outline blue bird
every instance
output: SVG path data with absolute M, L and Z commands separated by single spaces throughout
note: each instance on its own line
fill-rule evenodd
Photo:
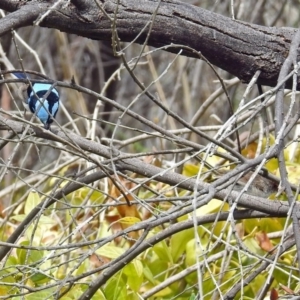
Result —
M 44 125 L 44 129 L 50 129 L 50 125 L 58 112 L 59 106 L 60 97 L 58 91 L 54 88 L 53 88 L 52 84 L 40 83 L 34 83 L 28 86 L 27 91 L 28 96 L 27 103 L 31 112 L 37 116 Z M 24 79 L 28 78 L 25 73 L 14 72 L 13 75 L 20 79 Z

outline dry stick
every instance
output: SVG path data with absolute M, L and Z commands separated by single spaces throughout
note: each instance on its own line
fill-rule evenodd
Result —
M 290 129 L 294 126 L 292 125 L 287 126 L 287 119 L 285 123 L 283 121 L 283 102 L 285 81 L 278 90 L 276 95 L 275 108 L 275 130 L 277 138 L 276 143 L 278 146 L 278 151 L 277 156 L 279 161 L 279 165 L 280 173 L 282 184 L 285 187 L 288 198 L 290 208 L 292 208 L 295 204 L 294 198 L 291 187 L 287 179 L 287 175 L 283 153 L 284 143 L 284 136 L 283 131 L 287 132 L 288 126 Z M 289 73 L 291 66 L 297 57 L 297 50 L 300 43 L 300 30 L 298 30 L 292 42 L 290 52 L 288 57 L 282 66 L 278 80 L 280 83 L 285 76 Z M 264 265 L 254 272 L 248 277 L 235 284 L 229 291 L 225 296 L 224 299 L 233 299 L 236 294 L 240 291 L 241 287 L 246 285 L 250 283 L 262 270 L 266 268 L 265 262 Z M 297 215 L 297 209 L 291 209 L 291 215 L 293 222 L 293 227 L 296 244 L 297 248 L 298 260 L 299 268 L 300 254 L 299 256 L 300 244 L 299 225 Z M 293 118 L 295 120 L 299 118 L 300 111 L 298 111 Z M 273 254 L 273 259 L 277 258 L 279 253 Z M 283 254 L 283 251 L 279 252 Z
M 118 103 L 104 96 L 74 83 L 57 82 L 57 85 L 63 87 L 71 88 L 89 95 L 94 96 L 102 101 L 110 104 L 117 109 L 123 112 L 126 112 L 130 116 L 160 133 L 166 138 L 170 139 L 170 141 L 175 142 L 179 145 L 184 145 L 188 147 L 192 147 L 196 150 L 203 150 L 205 147 L 191 141 L 185 139 L 157 125 L 149 120 L 134 112 L 130 110 Z M 225 153 L 218 152 L 219 156 L 232 161 L 237 161 L 231 156 Z M 21 82 L 25 81 L 21 79 L 15 80 L 17 79 L 6 79 L 4 80 L 0 80 L 0 84 L 5 82 L 9 83 L 12 82 Z M 233 151 L 233 156 L 238 156 L 237 158 L 242 161 L 246 160 L 235 151 Z M 32 80 L 32 82 L 50 83 L 53 81 Z M 16 127 L 11 124 L 10 129 Z M 38 135 L 41 137 L 46 137 L 43 135 Z M 218 145 L 223 148 L 223 143 L 222 145 Z M 10 122 L 8 122 L 12 124 L 14 124 Z
M 196 149 L 199 150 L 204 148 L 199 145 L 191 142 L 181 138 L 173 134 L 166 130 L 164 130 L 151 122 L 150 121 L 143 118 L 141 116 L 130 111 L 127 111 L 128 114 L 135 118 L 136 118 L 145 124 L 156 130 L 162 134 L 166 137 L 168 137 L 172 140 L 175 140 L 177 143 L 192 147 L 196 150 Z M 89 90 L 76 85 L 72 85 L 64 83 L 59 83 L 60 86 L 63 86 L 71 88 L 71 87 L 77 90 L 100 98 L 104 101 L 106 101 L 117 107 L 118 109 L 122 111 L 126 110 L 127 109 L 119 104 L 118 104 L 111 100 L 96 93 L 89 91 Z M 39 135 L 37 132 L 37 136 L 43 137 L 49 139 L 49 136 Z M 220 153 L 218 154 L 222 156 L 225 158 L 225 155 Z M 14 82 L 12 80 L 6 80 L 10 82 Z M 11 127 L 16 127 L 12 125 L 11 125 Z
M 163 230 L 156 235 L 149 238 L 136 247 L 131 248 L 126 251 L 123 255 L 123 259 L 118 261 L 117 263 L 111 263 L 111 267 L 110 267 L 104 272 L 103 272 L 90 284 L 88 289 L 83 293 L 79 299 L 80 300 L 90 299 L 99 288 L 114 274 L 135 258 L 140 254 L 146 250 L 152 247 L 159 242 L 176 233 L 193 227 L 193 220 L 190 220 L 182 222 L 173 225 Z M 204 224 L 203 219 L 207 219 L 209 218 L 212 223 L 214 220 L 210 215 L 206 215 L 197 218 L 198 225 Z M 228 213 L 223 212 L 221 220 L 226 220 L 228 217 Z M 249 211 L 236 211 L 237 214 L 249 213 Z M 234 215 L 234 218 L 238 220 L 237 215 Z M 149 227 L 145 228 L 149 230 Z M 214 216 L 215 219 L 215 213 Z
M 160 232 L 155 236 L 151 236 L 148 240 L 137 243 L 131 248 L 129 249 L 117 259 L 99 267 L 76 276 L 70 276 L 56 282 L 47 287 L 60 286 L 77 282 L 92 275 L 109 268 L 108 272 L 115 270 L 114 266 L 115 262 L 122 267 L 124 260 L 129 261 L 128 252 L 131 253 L 131 249 L 135 251 L 136 256 L 144 251 L 152 246 L 178 232 L 188 229 L 192 227 L 192 220 L 188 220 L 188 221 L 177 223 Z M 71 245 L 63 245 L 55 247 L 48 246 L 46 247 L 41 247 L 10 245 L 5 245 L 21 249 L 48 250 L 66 249 L 65 254 L 69 251 L 76 251 L 76 248 L 84 246 L 89 246 L 95 244 L 99 244 L 95 247 L 100 247 L 114 239 L 108 240 L 106 237 L 106 242 L 99 240 L 95 240 L 82 243 L 75 243 Z M 268 215 L 261 213 L 254 212 L 249 210 L 242 211 L 237 211 L 235 215 L 235 219 L 240 220 L 247 218 L 260 218 L 269 217 Z M 216 214 L 212 214 L 196 218 L 199 225 L 210 223 L 216 218 Z M 219 215 L 220 221 L 228 219 L 228 214 L 224 212 Z M 155 228 L 157 224 L 153 226 L 147 224 L 143 228 L 149 231 L 149 227 Z M 30 292 L 38 291 L 40 288 L 32 288 Z M 129 232 L 128 230 L 124 230 L 120 236 Z M 49 259 L 56 257 L 52 255 Z M 282 216 L 282 214 L 278 214 L 277 216 Z M 114 238 L 117 237 L 115 233 Z M 111 274 L 105 273 L 109 276 Z M 136 248 L 140 245 L 139 249 Z
M 8 133 L 5 137 L 1 138 L 0 145 L 0 150 L 6 146 L 16 135 L 17 137 L 17 133 L 14 131 L 12 131 Z
M 138 79 L 130 68 L 126 60 L 124 53 L 122 52 L 117 53 L 116 48 L 121 49 L 120 42 L 117 31 L 116 26 L 116 20 L 117 20 L 116 16 L 118 11 L 119 5 L 119 0 L 118 0 L 116 8 L 114 13 L 114 17 L 112 21 L 112 43 L 113 49 L 115 54 L 121 57 L 122 60 L 125 67 L 128 71 L 134 81 L 148 97 L 152 101 L 165 112 L 187 128 L 191 129 L 192 131 L 196 133 L 200 136 L 217 145 L 223 148 L 231 153 L 232 149 L 225 144 L 214 140 L 204 133 L 197 130 L 187 122 L 171 111 L 155 98 L 145 87 Z M 187 50 L 192 52 L 196 54 L 196 56 L 205 61 L 211 68 L 219 80 L 221 84 L 229 102 L 230 102 L 230 98 L 227 91 L 226 87 L 223 81 L 211 63 L 199 52 L 192 48 L 183 45 L 179 45 L 173 44 L 172 47 L 175 48 L 179 48 L 180 50 L 179 52 L 183 50 Z M 244 157 L 235 151 L 234 151 L 233 155 L 240 159 L 240 161 L 244 162 Z M 155 19 L 159 7 L 160 1 L 156 9 L 153 13 L 153 19 Z
M 260 274 L 269 266 L 269 262 L 265 260 L 258 268 L 258 269 L 251 273 L 247 278 L 243 280 L 243 286 L 247 286 L 249 284 Z M 293 239 L 289 239 L 268 259 L 272 260 L 279 255 L 281 255 L 287 251 L 292 247 L 293 247 L 295 242 Z M 226 300 L 233 300 L 238 292 L 240 292 L 240 284 L 238 283 L 233 285 L 232 289 L 225 295 L 223 299 Z
M 275 124 L 276 142 L 278 143 L 279 151 L 277 156 L 279 164 L 279 168 L 281 180 L 281 183 L 284 188 L 288 198 L 289 205 L 293 207 L 294 198 L 290 184 L 288 181 L 288 175 L 287 173 L 283 150 L 284 148 L 284 138 L 281 133 L 282 133 L 286 124 L 283 119 L 284 109 L 283 103 L 285 82 L 283 83 L 280 89 L 277 91 L 275 103 Z M 282 66 L 279 74 L 278 81 L 279 82 L 288 74 L 292 66 L 292 64 L 297 65 L 297 60 L 298 49 L 300 42 L 300 30 L 298 29 L 292 41 L 290 49 L 289 54 Z M 297 250 L 298 262 L 299 274 L 300 272 L 300 234 L 298 217 L 295 210 L 294 212 L 293 210 L 292 215 L 293 228 L 296 242 Z M 294 90 L 294 83 L 293 88 Z
M 251 282 L 254 278 L 260 274 L 262 270 L 260 266 L 256 271 L 251 274 L 245 279 L 243 278 L 232 287 L 226 294 L 224 298 L 225 299 L 233 299 L 236 294 L 241 291 L 241 286 L 245 286 Z M 300 112 L 297 112 L 291 119 L 292 122 L 285 128 L 285 134 L 282 135 L 285 137 L 289 131 L 293 128 L 300 116 Z M 296 202 L 294 200 L 291 206 L 289 203 L 289 211 L 288 216 L 291 215 L 291 216 L 299 214 L 299 210 L 295 209 Z M 274 261 L 278 259 L 279 255 L 281 255 L 284 251 L 280 249 L 283 249 L 283 245 L 279 243 L 279 246 L 280 250 L 273 255 L 270 259 L 274 260 Z M 268 152 L 274 147 L 277 147 L 277 156 L 280 149 L 281 151 L 280 147 L 276 144 L 270 148 Z M 265 264 L 263 268 L 264 270 L 267 266 Z M 292 244 L 296 241 L 293 239 Z M 269 261 L 268 264 L 270 264 Z M 271 276 L 270 279 L 271 281 Z
M 151 247 L 152 244 L 156 244 L 158 242 L 162 239 L 163 239 L 163 235 L 160 234 L 157 236 L 162 238 L 158 238 L 150 239 L 150 244 L 146 242 L 144 243 L 143 247 L 141 247 L 132 253 L 128 256 L 124 256 L 124 260 L 120 261 L 118 261 L 116 266 L 114 265 L 114 261 L 112 262 L 110 271 L 106 272 L 106 276 L 102 276 L 102 277 L 99 282 L 97 279 L 94 285 L 93 283 L 93 287 L 102 282 L 104 282 L 101 280 L 105 280 L 107 275 L 109 276 L 113 274 L 118 271 L 120 267 L 124 265 L 124 261 L 128 262 L 132 260 L 138 252 L 142 251 L 150 247 Z M 152 226 L 156 227 L 165 222 L 169 222 L 171 217 L 172 216 L 165 216 L 167 217 L 162 217 L 157 220 L 152 220 L 152 222 L 150 223 L 151 220 L 147 220 L 147 222 L 142 222 L 134 226 L 130 229 L 126 230 L 126 232 L 129 232 L 135 230 L 142 229 L 146 229 Z M 78 137 L 79 140 L 77 141 L 79 144 L 81 139 L 87 144 L 87 148 L 92 145 L 97 146 L 101 148 L 101 145 L 96 145 L 96 143 L 94 143 Z M 124 166 L 125 168 L 126 164 L 129 169 L 128 163 L 133 160 L 125 160 L 124 162 L 123 160 Z M 60 191 L 63 193 L 67 194 L 71 191 L 69 190 L 68 192 L 65 188 L 64 191 Z M 144 170 L 147 171 L 151 171 L 149 170 L 153 168 L 153 166 L 148 166 L 148 170 Z M 276 210 L 275 208 L 276 213 L 278 213 L 280 209 L 279 206 Z M 189 213 L 187 209 L 181 213 L 185 213 L 183 214 Z M 195 183 L 194 181 L 190 186 L 192 189 Z M 180 212 L 176 215 L 178 216 L 174 215 L 174 218 L 177 218 L 179 216 Z M 86 293 L 91 293 L 93 292 L 93 288 L 90 290 Z M 91 147 L 91 151 L 96 150 L 95 148 Z M 159 168 L 154 167 L 155 170 L 159 170 Z M 80 186 L 80 183 L 76 183 L 77 186 Z M 109 156 L 108 150 L 106 156 Z M 4 247 L 0 250 L 3 250 L 3 248 L 10 248 L 8 247 Z M 55 196 L 58 198 L 59 194 Z M 71 140 L 75 140 L 72 137 Z M 170 234 L 168 230 L 166 231 Z M 120 235 L 124 233 L 125 232 L 121 233 L 120 234 Z M 39 210 L 37 210 L 38 214 Z M 87 180 L 87 178 L 84 179 Z M 49 201 L 48 204 L 50 204 Z M 111 237 L 114 238 L 114 236 Z M 50 132 L 49 135 L 50 137 Z M 179 182 L 181 181 L 180 179 Z
M 47 246 L 22 245 L 6 242 L 0 241 L 0 246 L 3 246 L 18 249 L 38 250 L 42 251 L 47 250 L 47 251 L 58 250 L 71 249 L 97 244 L 105 239 L 110 238 L 109 242 L 117 237 L 122 236 L 122 234 L 140 230 L 145 228 L 152 223 L 147 224 L 146 222 L 140 222 L 133 227 L 135 228 L 127 228 L 123 231 L 113 235 L 113 237 L 108 237 L 90 241 L 76 242 L 72 244 L 60 244 L 53 246 L 45 245 Z M 242 210 L 238 210 L 234 212 L 234 216 L 235 220 L 253 219 L 262 218 L 270 218 L 270 214 L 257 211 L 254 211 L 250 209 L 246 209 Z M 217 212 L 205 216 L 206 220 L 203 220 L 203 216 L 197 217 L 198 221 L 201 220 L 201 224 L 206 224 L 214 222 L 218 217 L 220 221 L 226 221 L 228 218 L 228 212 Z M 271 216 L 281 217 L 285 217 L 288 210 L 287 206 L 284 210 L 275 212 Z M 193 227 L 193 220 L 188 220 L 189 227 L 183 227 L 186 229 Z M 282 232 L 277 232 L 275 238 L 282 237 Z M 155 223 L 154 228 L 161 224 Z M 178 232 L 178 230 L 175 232 L 171 232 L 169 236 L 170 236 L 174 233 Z M 111 206 L 111 204 L 107 204 L 107 206 Z M 290 234 L 285 235 L 290 237 Z M 75 208 L 77 206 L 71 206 Z M 174 223 L 175 225 L 180 223 Z M 48 258 L 53 257 L 52 255 Z M 172 228 L 173 224 L 170 228 Z
M 190 126 L 190 124 L 184 120 L 179 116 L 171 111 L 160 102 L 149 92 L 147 90 L 144 86 L 138 79 L 133 72 L 131 72 L 130 68 L 127 63 L 125 58 L 124 55 L 121 55 L 125 68 L 126 68 L 135 82 L 148 97 L 158 106 L 169 115 L 179 122 L 187 128 L 188 128 L 195 133 L 216 145 L 217 145 L 226 150 L 234 156 L 238 158 L 241 162 L 245 161 L 244 157 L 225 144 L 216 140 L 212 138 L 208 135 L 198 130 L 193 126 Z M 185 47 L 180 45 L 180 48 L 183 49 L 187 48 L 192 51 L 196 51 L 195 50 L 188 47 Z M 203 59 L 203 58 L 200 53 L 196 52 L 199 56 L 199 57 Z M 175 44 L 174 47 L 176 46 Z
M 262 133 L 261 133 L 263 137 L 263 133 L 266 132 L 266 144 L 265 148 L 268 149 L 270 145 L 270 135 L 268 123 L 267 112 L 267 110 L 265 106 L 262 110 L 262 116 L 264 124 L 264 128 Z M 259 83 L 257 86 L 258 86 L 259 95 L 263 95 L 263 92 L 262 87 Z M 264 96 L 261 100 L 262 105 L 265 100 L 265 98 Z
M 110 173 L 107 173 L 107 177 L 109 177 L 112 182 L 120 192 L 123 196 L 128 206 L 129 205 L 130 206 L 131 205 L 126 193 L 123 190 L 119 185 L 115 179 L 114 179 Z M 2 72 L 2 74 L 17 72 L 21 72 L 25 74 L 30 73 L 28 74 L 32 73 L 35 74 L 44 78 L 48 78 L 43 74 L 40 74 L 36 72 L 30 72 L 25 71 L 24 66 L 23 68 L 21 57 L 20 59 L 20 55 L 19 58 L 21 65 L 22 69 L 20 71 L 18 70 L 10 71 L 12 70 Z M 57 82 L 53 82 L 51 87 L 45 95 L 44 94 L 43 100 L 42 100 L 38 109 L 42 106 L 44 101 L 48 96 L 53 88 L 57 85 Z M 102 170 L 102 165 L 100 164 L 95 160 L 93 160 L 90 156 L 90 160 L 91 160 L 105 173 L 106 171 L 104 167 Z M 27 80 L 24 82 L 29 83 L 32 89 L 32 84 L 33 80 L 29 80 L 28 78 L 24 79 Z M 78 146 L 76 150 L 78 150 L 80 152 L 81 150 Z M 17 50 L 17 44 L 15 44 Z M 37 112 L 36 111 L 34 115 L 36 115 Z M 61 126 L 60 128 L 63 130 L 64 130 Z M 73 143 L 76 144 L 76 143 L 77 142 Z
M 192 265 L 194 266 L 190 266 L 186 268 L 182 271 L 176 274 L 169 277 L 164 281 L 159 284 L 148 290 L 143 294 L 142 295 L 142 299 L 147 299 L 160 291 L 165 288 L 166 288 L 175 282 L 183 279 L 187 276 L 193 272 L 195 272 L 198 267 L 197 264 Z M 224 250 L 209 257 L 206 262 L 211 263 L 216 261 L 224 256 L 225 250 Z M 204 262 L 201 262 L 199 266 L 204 267 Z
M 82 148 L 86 147 L 86 149 L 93 152 L 101 155 L 101 151 L 100 148 L 102 148 L 101 145 L 96 145 L 96 144 L 81 138 L 73 136 L 75 137 L 71 137 L 71 141 L 75 141 L 73 140 L 75 139 L 77 143 L 81 144 Z M 40 133 L 46 136 L 43 137 L 50 138 L 51 137 L 57 139 L 59 135 L 60 136 L 64 139 L 65 139 L 69 140 L 69 136 L 65 136 L 63 132 L 58 132 L 58 136 L 53 136 L 50 132 L 44 132 Z M 130 167 L 135 167 L 130 162 L 134 163 L 134 160 L 127 160 L 123 161 L 124 165 L 123 164 L 123 169 L 133 169 Z M 164 178 L 169 177 L 170 174 L 166 174 L 164 170 L 164 173 L 162 177 L 161 169 L 159 172 L 155 167 L 156 170 L 152 170 L 156 173 L 157 178 L 161 180 Z M 254 160 L 247 166 L 241 166 L 243 167 L 239 170 L 242 171 L 241 169 L 247 169 L 253 163 L 254 165 L 258 163 L 259 162 Z M 147 169 L 145 169 L 146 173 L 151 170 L 154 166 L 147 166 Z M 177 184 L 182 181 L 183 185 L 184 185 L 183 179 L 180 175 L 177 182 Z M 136 171 L 140 172 L 141 170 L 137 164 L 136 167 Z M 191 188 L 194 186 L 195 182 L 192 183 L 188 186 Z M 106 155 L 103 156 L 110 157 L 110 154 L 107 153 L 109 151 L 106 151 Z M 148 174 L 144 174 L 144 175 L 149 176 L 153 176 L 153 172 L 152 175 L 149 172 Z M 80 183 L 76 185 L 81 187 Z M 65 189 L 65 193 L 67 194 L 68 193 Z M 236 169 L 234 173 L 238 172 L 237 171 Z M 95 149 L 97 147 L 99 150 Z M 276 151 L 274 148 L 272 150 Z M 122 156 L 119 158 L 122 159 Z M 104 154 L 102 151 L 102 155 Z M 141 163 L 139 160 L 139 164 Z M 233 175 L 232 173 L 231 171 L 231 175 Z M 171 174 L 173 175 L 175 175 L 175 174 Z M 86 177 L 85 180 L 87 179 Z M 174 180 L 173 183 L 174 185 Z M 73 187 L 74 189 L 74 184 Z M 55 195 L 58 196 L 60 195 Z M 165 220 L 160 220 L 163 221 Z
M 120 160 L 117 164 L 118 170 L 128 170 L 142 175 L 148 177 L 152 177 L 156 180 L 160 181 L 189 190 L 193 190 L 196 184 L 201 194 L 207 193 L 209 189 L 209 185 L 201 182 L 197 182 L 193 179 L 156 167 L 152 165 L 148 165 L 137 159 L 130 159 L 124 158 L 124 154 L 120 152 L 116 158 Z M 72 144 L 76 139 L 76 145 L 79 145 L 81 150 L 86 150 L 92 153 L 109 158 L 111 157 L 111 153 L 108 148 L 95 142 L 89 141 L 75 134 L 70 133 L 66 136 L 64 132 L 56 131 L 56 135 L 51 132 L 42 131 L 40 128 L 33 128 L 37 130 L 37 136 L 62 142 L 68 145 Z M 277 155 L 277 146 L 275 145 L 269 149 L 269 153 L 260 156 L 236 168 L 221 178 L 215 181 L 211 186 L 217 187 L 227 181 L 232 177 L 257 165 L 264 159 L 268 159 Z M 247 195 L 243 195 L 239 200 L 239 204 L 244 207 L 262 211 L 271 214 L 275 211 L 279 211 L 281 205 L 282 209 L 286 204 L 282 203 L 277 207 L 274 201 L 271 204 L 263 199 Z M 66 186 L 55 193 L 47 203 L 47 207 L 52 204 L 63 196 L 68 194 L 80 188 L 84 183 L 88 184 L 106 176 L 102 172 L 98 172 L 83 178 L 78 182 Z M 44 208 L 44 203 L 42 203 L 30 212 L 30 213 L 17 228 L 7 241 L 9 243 L 14 243 L 32 221 L 34 217 L 38 214 L 40 210 Z M 10 247 L 0 247 L 0 262 L 9 251 Z M 215 195 L 221 199 L 225 197 L 228 191 L 222 190 Z M 287 134 L 298 118 L 290 119 L 291 123 L 287 128 L 285 133 Z M 182 214 L 190 213 L 190 209 L 186 211 L 182 210 Z M 7 120 L 6 123 L 13 124 L 17 122 Z M 233 192 L 232 195 L 237 197 L 238 193 Z

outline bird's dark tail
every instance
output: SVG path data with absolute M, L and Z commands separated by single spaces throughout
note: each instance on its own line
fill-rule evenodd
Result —
M 27 73 L 16 72 L 12 72 L 13 75 L 20 79 L 25 79 L 29 77 L 25 74 Z

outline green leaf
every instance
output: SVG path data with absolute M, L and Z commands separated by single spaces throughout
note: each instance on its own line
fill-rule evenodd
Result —
M 0 296 L 5 296 L 17 294 L 18 293 L 18 289 L 15 288 L 10 286 L 2 285 L 0 283 Z M 13 298 L 11 299 L 17 300 L 17 298 Z M 9 298 L 8 296 L 7 299 Z M 4 298 L 6 297 L 2 297 Z
M 170 263 L 171 264 L 173 264 L 173 261 L 170 249 L 167 245 L 165 240 L 162 241 L 156 244 L 153 248 L 153 250 L 162 261 L 166 261 Z
M 147 265 L 143 268 L 143 273 L 147 280 L 151 283 L 152 283 L 153 287 L 156 283 L 156 281 L 151 271 Z
M 197 256 L 199 257 L 198 261 L 202 261 L 201 255 L 203 254 L 200 248 L 196 249 L 195 243 L 195 239 L 191 239 L 186 245 L 186 257 L 185 261 L 187 266 L 191 266 L 195 264 L 197 260 L 196 261 Z M 202 248 L 205 249 L 207 242 L 206 244 L 206 239 L 203 238 L 201 241 L 202 245 Z
M 194 236 L 195 232 L 193 228 L 179 232 L 175 234 L 171 237 L 170 244 L 171 254 L 174 262 L 177 262 L 180 257 L 184 252 L 186 249 L 186 245 L 190 240 L 194 238 Z
M 35 292 L 26 296 L 26 300 L 36 300 L 47 299 L 51 299 L 53 295 L 54 291 L 53 289 L 46 289 L 48 290 L 44 290 L 36 292 Z
M 107 283 L 107 284 L 104 289 L 104 292 L 107 299 L 112 300 L 125 300 L 129 299 L 127 296 L 127 290 L 125 281 L 123 280 L 120 272 L 115 275 L 115 276 L 110 278 Z
M 155 298 L 153 299 L 163 299 L 163 297 L 171 296 L 173 292 L 169 287 L 167 287 L 163 289 L 153 295 Z M 174 299 L 173 297 L 169 297 L 164 299 L 169 299 L 173 298 Z
M 106 300 L 109 298 L 106 298 L 104 293 L 103 293 L 101 289 L 98 289 L 96 293 L 95 293 L 91 299 L 92 300 Z
M 36 273 L 35 273 L 29 278 L 37 285 L 39 285 L 44 284 L 52 280 L 52 277 L 51 277 L 44 273 L 38 272 Z
M 40 260 L 44 257 L 44 251 L 40 250 L 22 249 L 18 248 L 16 251 L 19 264 L 24 265 L 24 264 L 33 263 Z M 29 241 L 24 241 L 19 244 L 21 245 L 28 246 L 30 245 Z
M 105 245 L 102 247 L 95 251 L 99 255 L 104 256 L 111 259 L 115 259 L 117 258 L 125 252 L 125 249 L 123 249 L 119 247 L 109 245 Z
M 14 266 L 18 264 L 18 261 L 16 257 L 14 256 L 9 256 L 7 260 L 5 265 L 6 267 L 10 266 Z
M 26 215 L 24 214 L 20 214 L 18 215 L 9 217 L 11 218 L 9 219 L 14 220 L 18 222 L 22 222 L 26 217 Z
M 76 284 L 61 298 L 58 299 L 63 300 L 65 300 L 72 299 L 70 300 L 79 299 L 82 294 L 84 290 L 84 286 L 81 284 Z M 60 291 L 63 292 L 63 290 Z
M 37 192 L 33 191 L 32 190 L 29 194 L 25 203 L 25 205 L 24 209 L 25 215 L 28 215 L 41 201 L 41 200 Z
M 0 271 L 0 284 L 3 283 L 16 283 L 15 276 L 17 269 L 13 268 L 7 268 L 9 269 L 1 270 Z M 11 289 L 11 287 L 8 288 Z M 14 275 L 11 275 L 12 274 Z
M 263 256 L 265 253 L 266 252 L 262 250 L 257 241 L 254 237 L 250 236 L 245 239 L 244 238 L 244 243 L 246 247 L 250 250 L 250 252 Z
M 76 275 L 77 276 L 83 274 L 89 269 L 90 263 L 89 261 L 85 260 L 84 262 L 80 264 L 80 265 L 77 269 L 75 273 Z M 64 268 L 61 269 L 62 274 L 66 273 L 65 272 Z M 64 267 L 63 265 L 62 267 Z
M 94 191 L 90 197 L 90 199 L 89 197 L 90 201 L 94 204 L 92 205 L 101 204 L 102 204 L 106 198 L 106 196 L 102 193 L 98 191 Z
M 170 267 L 169 261 L 163 261 L 157 257 L 155 259 L 155 256 L 153 254 L 151 260 L 148 264 L 148 266 L 155 279 L 154 281 L 154 285 L 156 285 L 157 280 L 161 281 L 166 279 L 167 274 L 166 269 L 167 271 Z
M 137 259 L 135 259 L 124 267 L 123 269 L 123 273 L 127 276 L 127 283 L 130 287 L 133 290 L 137 292 L 139 289 L 143 281 L 144 276 L 143 275 L 143 264 Z

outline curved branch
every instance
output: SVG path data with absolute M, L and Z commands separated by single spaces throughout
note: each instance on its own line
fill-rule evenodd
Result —
M 193 57 L 198 57 L 202 55 L 210 62 L 236 76 L 248 83 L 256 71 L 261 69 L 261 75 L 258 80 L 259 84 L 272 86 L 276 85 L 280 68 L 288 54 L 291 42 L 296 30 L 292 28 L 273 28 L 237 21 L 209 11 L 187 4 L 178 1 L 164 0 L 157 11 L 148 42 L 150 46 L 161 47 L 177 44 L 187 46 L 197 50 L 193 51 L 184 50 L 182 54 Z M 136 0 L 98 0 L 102 5 L 102 12 L 94 1 L 73 1 L 67 5 L 58 5 L 43 20 L 40 25 L 44 27 L 56 28 L 62 31 L 98 40 L 111 40 L 112 36 L 111 20 L 115 20 L 118 35 L 121 40 L 127 42 L 134 41 L 141 44 L 146 40 L 152 16 L 158 5 L 156 1 Z M 49 8 L 49 1 L 34 0 L 26 2 L 21 6 L 13 5 L 14 0 L 6 0 L 0 2 L 0 8 L 15 12 L 0 20 L 0 36 L 12 29 L 27 25 L 37 13 L 46 12 Z M 21 18 L 19 22 L 15 22 L 17 16 L 23 16 L 25 11 L 35 11 L 31 16 L 30 20 Z M 167 47 L 167 51 L 179 53 L 178 47 Z M 287 87 L 291 87 L 291 83 L 287 83 Z
M 11 9 L 16 10 L 7 16 L 1 19 L 0 20 L 0 37 L 3 33 L 7 33 L 14 29 L 27 26 L 32 25 L 34 21 L 38 18 L 39 14 L 44 11 L 45 7 L 43 5 L 41 6 L 35 5 L 35 9 L 32 9 L 32 7 L 28 5 L 17 5 L 16 6 L 15 2 L 10 4 L 12 5 L 7 5 L 11 3 L 8 2 L 14 2 L 12 1 L 3 1 L 3 4 L 1 1 L 0 8 L 5 9 Z
M 109 159 L 113 159 L 118 170 L 128 170 L 149 178 L 188 190 L 193 191 L 196 185 L 198 191 L 202 194 L 209 192 L 210 186 L 214 189 L 229 179 L 226 177 L 220 178 L 210 185 L 207 183 L 183 176 L 183 175 L 148 164 L 136 158 L 128 158 L 128 155 L 117 150 L 113 150 L 101 144 L 88 140 L 73 133 L 66 134 L 61 131 L 54 129 L 53 133 L 34 126 L 30 130 L 29 134 L 39 137 L 47 138 L 48 140 L 59 141 L 66 145 L 71 145 Z M 17 240 L 24 230 L 31 222 L 36 214 L 38 214 L 40 210 L 50 206 L 57 200 L 81 187 L 85 184 L 89 184 L 98 180 L 104 176 L 102 172 L 98 172 L 80 179 L 76 182 L 71 183 L 56 192 L 35 208 L 29 214 L 10 237 L 7 242 L 12 244 Z M 244 194 L 239 199 L 239 206 L 271 215 L 286 215 L 289 208 L 287 202 L 271 200 Z M 260 156 L 234 169 L 227 174 L 229 178 L 235 176 L 241 172 L 246 170 L 250 167 L 259 164 L 265 156 Z M 5 124 L 15 132 L 21 132 L 23 129 L 20 123 L 10 120 L 5 119 L 0 116 L 0 123 Z M 227 188 L 214 193 L 215 198 L 224 199 L 230 192 L 233 198 L 240 197 L 239 193 Z M 172 218 L 176 218 L 193 210 L 193 207 L 188 207 L 179 211 L 178 214 L 173 214 Z M 0 248 L 0 262 L 11 248 L 4 246 Z M 269 154 L 268 158 L 275 156 L 277 153 L 277 148 L 273 146 L 273 150 Z M 165 222 L 170 221 L 170 216 L 159 218 L 159 222 Z M 300 209 L 297 204 L 294 209 L 297 213 Z M 111 151 L 115 152 L 112 157 Z

